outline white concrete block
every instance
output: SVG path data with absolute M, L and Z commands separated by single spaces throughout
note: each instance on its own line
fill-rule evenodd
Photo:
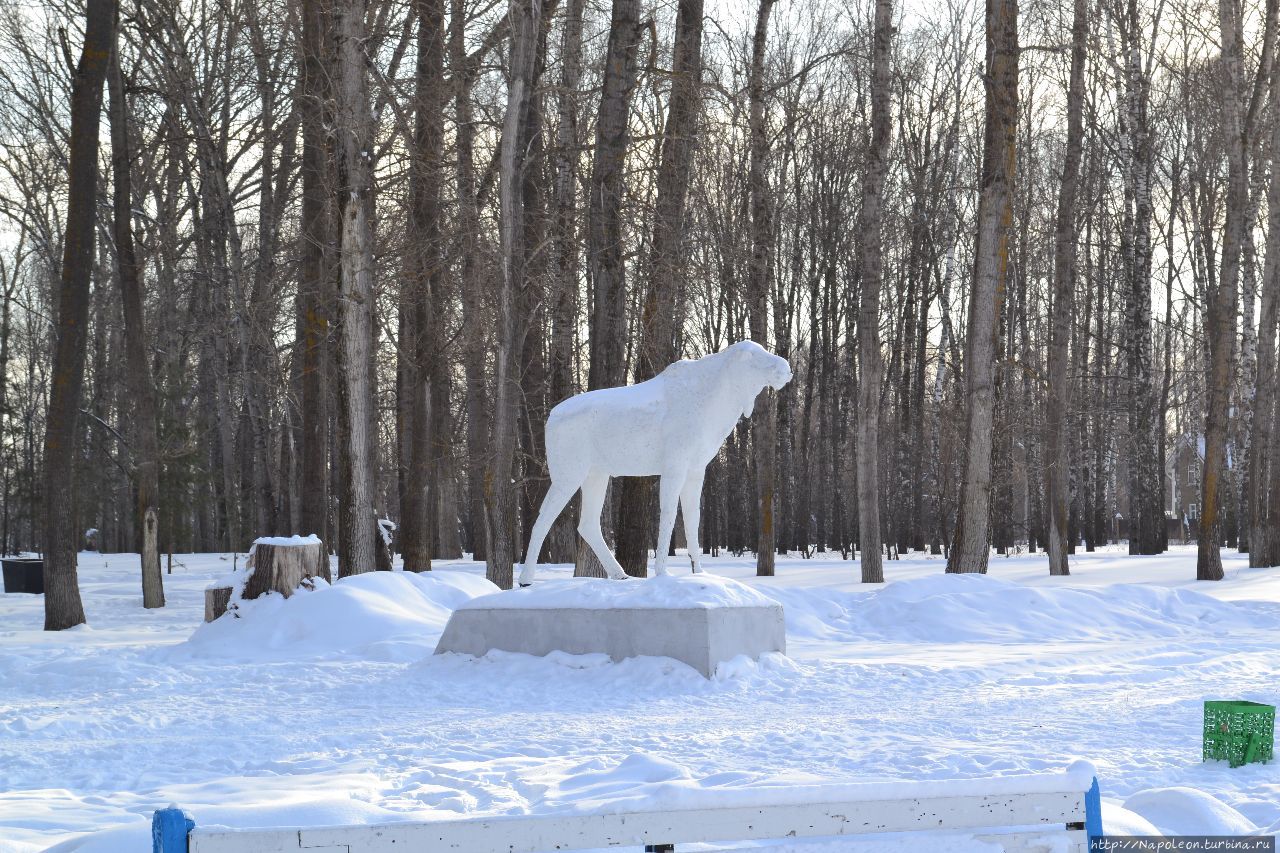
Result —
M 718 578 L 713 581 L 700 576 L 704 581 L 671 578 L 631 581 L 580 579 L 544 585 L 541 593 L 514 590 L 473 600 L 452 613 L 435 653 L 456 652 L 479 656 L 495 649 L 541 656 L 556 650 L 572 654 L 605 653 L 614 661 L 636 656 L 663 656 L 682 661 L 710 679 L 719 663 L 744 655 L 754 659 L 769 652 L 786 652 L 783 607 L 746 587 L 726 593 L 725 584 L 740 585 Z M 603 596 L 601 584 L 612 585 Z

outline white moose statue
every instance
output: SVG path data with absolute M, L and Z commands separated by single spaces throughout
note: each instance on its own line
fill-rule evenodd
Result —
M 666 563 L 678 502 L 683 508 L 688 550 L 694 573 L 701 571 L 698 535 L 701 495 L 705 469 L 741 417 L 750 417 L 756 398 L 766 385 L 780 390 L 793 376 L 787 361 L 748 340 L 702 358 L 675 362 L 653 379 L 631 386 L 589 391 L 562 402 L 549 413 L 545 437 L 551 483 L 534 524 L 519 583 L 526 587 L 534 581 L 538 556 L 550 527 L 576 491 L 582 491 L 579 531 L 612 579 L 628 578 L 605 542 L 601 528 L 601 514 L 610 477 L 660 475 L 660 517 L 654 570 L 656 575 L 667 575 Z

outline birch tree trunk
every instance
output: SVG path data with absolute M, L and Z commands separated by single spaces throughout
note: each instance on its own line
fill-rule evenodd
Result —
M 1127 155 L 1126 195 L 1132 198 L 1132 208 L 1126 212 L 1127 223 L 1125 268 L 1127 274 L 1125 330 L 1126 366 L 1129 382 L 1128 407 L 1130 454 L 1129 554 L 1155 554 L 1165 551 L 1165 527 L 1163 509 L 1163 475 L 1158 453 L 1156 398 L 1152 370 L 1151 294 L 1152 144 L 1148 116 L 1149 84 L 1142 60 L 1141 21 L 1136 0 L 1129 0 L 1123 28 L 1125 37 L 1125 116 Z
M 83 388 L 91 282 L 94 261 L 100 117 L 103 85 L 112 51 L 117 10 L 114 0 L 87 0 L 84 45 L 72 82 L 70 106 L 71 123 L 68 184 L 61 279 L 58 289 L 58 312 L 44 446 L 43 496 L 45 521 L 43 526 L 45 630 L 61 630 L 86 622 L 78 585 L 76 553 L 80 538 L 75 528 L 75 465 L 81 392 Z
M 1018 10 L 1016 0 L 986 0 L 987 75 L 984 141 L 973 280 L 968 309 L 968 334 L 965 347 L 966 396 L 969 404 L 966 431 L 967 459 L 952 547 L 948 557 L 948 573 L 986 572 L 989 553 L 989 523 L 996 340 L 1005 291 L 1008 256 L 1008 230 L 1012 215 L 1011 198 L 1016 172 L 1016 138 L 1018 110 Z
M 131 177 L 132 162 L 124 81 L 120 66 L 117 33 L 117 49 L 113 50 L 108 76 L 110 98 L 109 115 L 112 155 L 113 185 L 113 230 L 125 328 L 124 342 L 132 401 L 136 492 L 136 524 L 141 536 L 141 570 L 144 608 L 160 608 L 165 604 L 159 549 L 159 457 L 155 390 L 146 349 L 148 338 L 145 327 L 142 291 L 134 242 L 132 220 L 134 207 Z
M 342 381 L 341 407 L 343 442 L 339 445 L 345 468 L 339 507 L 342 518 L 339 553 L 339 577 L 376 570 L 374 507 L 374 435 L 371 428 L 374 401 L 373 344 L 374 279 L 374 241 L 373 132 L 367 74 L 365 7 L 363 0 L 335 0 L 333 8 L 336 45 L 334 147 L 341 241 L 340 260 L 340 307 L 339 350 Z
M 861 294 L 857 320 L 859 355 L 857 434 L 858 507 L 861 578 L 863 583 L 884 583 L 881 548 L 879 449 L 879 411 L 881 386 L 884 370 L 880 338 L 880 295 L 883 281 L 882 200 L 891 146 L 890 63 L 893 22 L 893 0 L 876 0 L 873 40 L 871 91 L 871 130 L 858 226 L 858 235 Z
M 1069 575 L 1068 552 L 1070 457 L 1067 430 L 1070 408 L 1070 344 L 1076 274 L 1076 207 L 1083 142 L 1083 117 L 1085 54 L 1088 31 L 1088 0 L 1074 0 L 1071 60 L 1067 102 L 1067 129 L 1065 153 L 1056 214 L 1053 295 L 1049 350 L 1049 399 L 1047 413 L 1046 484 L 1048 515 L 1048 554 L 1051 575 Z

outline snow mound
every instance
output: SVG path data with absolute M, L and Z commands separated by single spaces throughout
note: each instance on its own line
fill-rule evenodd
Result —
M 756 589 L 734 580 L 702 573 L 697 575 L 661 576 L 638 580 L 619 581 L 597 578 L 578 578 L 544 581 L 527 588 L 519 588 L 473 599 L 458 609 L 479 608 L 517 608 L 540 609 L 575 608 L 584 609 L 671 609 L 725 607 L 770 606 L 778 603 Z
M 1001 580 L 986 574 L 941 574 L 897 581 L 864 591 L 842 592 L 829 589 L 766 587 L 768 594 L 786 606 L 788 637 L 821 640 L 852 638 L 886 642 L 969 642 L 1034 643 L 1097 639 L 1138 639 L 1216 636 L 1245 627 L 1280 629 L 1280 616 L 1272 607 L 1256 603 L 1223 601 L 1193 590 L 1121 583 L 1103 588 L 1032 586 Z
M 409 661 L 431 654 L 452 610 L 475 596 L 493 592 L 497 588 L 484 578 L 464 572 L 439 571 L 427 573 L 397 572 L 372 572 L 341 579 L 331 586 L 316 578 L 316 590 L 300 589 L 287 600 L 274 592 L 239 604 L 239 609 L 198 627 L 187 641 L 171 648 L 167 654 L 181 658 L 213 658 L 238 661 L 285 660 L 325 658 Z
M 1159 829 L 1146 819 L 1141 816 L 1121 806 L 1105 800 L 1101 803 L 1102 823 L 1104 832 L 1109 835 L 1126 836 L 1157 836 L 1161 834 Z
M 183 808 L 204 828 L 276 828 L 285 826 L 360 825 L 405 819 L 403 815 L 367 801 L 376 791 L 377 778 L 356 774 L 318 774 L 310 777 L 232 777 L 207 783 L 174 786 L 165 792 L 179 799 Z M 121 853 L 151 849 L 151 814 L 146 810 L 142 816 L 114 828 L 71 839 L 47 849 L 45 853 Z
M 1236 810 L 1203 791 L 1186 787 L 1146 789 L 1131 796 L 1123 803 L 1123 808 L 1138 815 L 1168 835 L 1221 835 L 1226 836 L 1251 835 L 1257 832 L 1257 827 Z
M 889 780 L 846 782 L 817 782 L 801 776 L 760 778 L 748 773 L 723 773 L 699 778 L 687 768 L 662 756 L 642 753 L 629 755 L 615 765 L 598 759 L 573 768 L 544 791 L 544 808 L 550 811 L 601 812 L 612 813 L 641 810 L 722 809 L 811 804 L 821 802 L 861 802 L 1084 791 L 1091 785 L 1096 774 L 1093 764 L 1079 759 L 1061 771 L 1013 774 L 975 779 Z

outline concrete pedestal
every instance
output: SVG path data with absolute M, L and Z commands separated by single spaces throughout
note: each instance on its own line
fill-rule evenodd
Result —
M 684 662 L 710 679 L 718 664 L 744 654 L 754 659 L 768 652 L 786 653 L 783 607 L 755 593 L 759 600 L 740 600 L 748 596 L 728 596 L 739 600 L 724 601 L 725 596 L 697 596 L 696 582 L 663 579 L 632 581 L 583 579 L 561 583 L 558 594 L 538 596 L 520 589 L 474 600 L 452 614 L 436 650 L 481 656 L 494 649 L 542 656 L 557 650 L 572 654 L 605 653 L 614 661 L 636 656 L 665 656 Z M 673 584 L 691 589 L 695 593 L 684 597 L 665 595 L 657 607 L 648 584 Z M 603 601 L 599 593 L 602 583 L 616 586 Z M 584 593 L 578 597 L 568 584 L 576 584 Z M 720 581 L 750 590 L 731 581 Z

